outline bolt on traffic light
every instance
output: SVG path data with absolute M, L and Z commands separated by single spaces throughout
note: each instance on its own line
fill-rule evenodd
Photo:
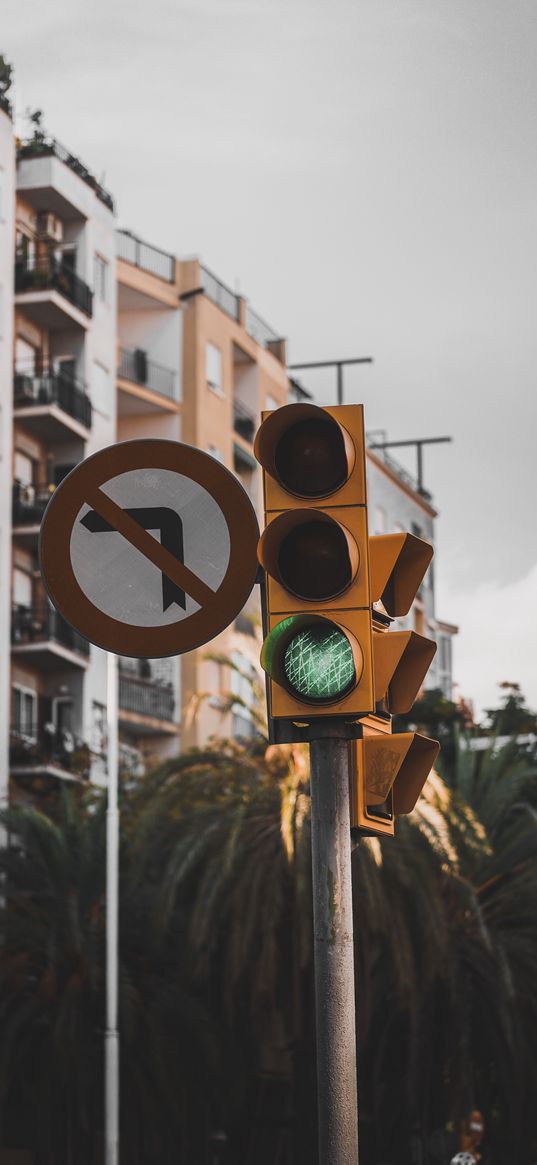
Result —
M 266 577 L 265 639 L 260 661 L 268 676 L 269 717 L 301 721 L 324 716 L 356 717 L 375 710 L 373 673 L 363 409 L 360 405 L 323 408 L 308 404 L 293 404 L 264 415 L 255 443 L 255 454 L 263 468 L 265 527 L 259 546 L 259 560 Z

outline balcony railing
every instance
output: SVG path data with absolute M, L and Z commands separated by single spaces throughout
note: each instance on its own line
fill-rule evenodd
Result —
M 200 264 L 200 269 L 201 281 L 204 293 L 215 304 L 235 320 L 239 322 L 240 316 L 240 297 L 222 282 L 204 266 Z
M 44 606 L 33 608 L 20 605 L 14 605 L 12 614 L 11 631 L 11 639 L 13 647 L 25 645 L 37 645 L 52 641 L 85 657 L 89 657 L 90 647 L 88 641 L 69 625 L 56 610 Z
M 247 441 L 251 443 L 253 440 L 256 428 L 256 422 L 252 413 L 238 400 L 234 400 L 233 405 L 234 427 L 234 431 Z
M 12 514 L 13 526 L 31 526 L 40 525 L 43 514 L 55 487 L 50 483 L 39 485 L 33 485 L 24 484 L 17 480 L 13 483 L 12 492 Z
M 4 110 L 12 118 L 12 105 L 10 101 L 4 93 L 0 93 L 0 109 Z
M 46 726 L 30 725 L 13 725 L 10 734 L 10 766 L 14 769 L 26 769 L 38 771 L 48 767 L 60 768 L 70 775 L 85 779 L 90 778 L 91 754 L 89 746 L 66 730 L 58 730 L 52 723 Z
M 39 407 L 45 405 L 56 405 L 63 411 L 90 430 L 92 423 L 92 405 L 82 386 L 68 374 L 51 370 L 38 375 L 32 372 L 16 369 L 14 377 L 14 402 L 15 408 Z
M 82 162 L 65 147 L 55 139 L 38 130 L 31 139 L 26 140 L 19 145 L 17 152 L 18 159 L 28 159 L 33 157 L 54 156 L 64 163 L 88 185 L 93 189 L 97 197 L 113 212 L 114 208 L 114 202 L 111 195 L 96 179 Z
M 173 283 L 175 278 L 175 260 L 174 256 L 145 242 L 127 230 L 116 230 L 117 257 L 167 282 Z
M 269 343 L 282 339 L 253 309 L 247 305 L 246 310 L 246 329 L 249 335 L 262 347 L 268 347 Z
M 164 686 L 153 681 L 125 674 L 119 674 L 119 707 L 123 710 L 165 721 L 173 721 L 175 708 L 175 699 L 173 689 Z
M 170 398 L 173 399 L 175 395 L 175 371 L 148 359 L 147 354 L 144 350 L 140 349 L 132 351 L 122 349 L 120 353 L 120 360 L 118 368 L 118 376 Z
M 89 317 L 93 315 L 93 293 L 84 281 L 69 267 L 52 255 L 47 255 L 37 258 L 17 258 L 15 265 L 15 291 L 19 293 L 30 291 L 55 290 L 73 305 Z

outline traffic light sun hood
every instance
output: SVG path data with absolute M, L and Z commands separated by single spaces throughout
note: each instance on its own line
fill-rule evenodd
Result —
M 266 419 L 257 435 L 254 448 L 256 457 L 266 471 L 289 494 L 306 499 L 317 499 L 331 495 L 342 487 L 351 475 L 355 461 L 354 443 L 346 429 L 326 410 L 314 405 L 296 404 L 277 410 Z

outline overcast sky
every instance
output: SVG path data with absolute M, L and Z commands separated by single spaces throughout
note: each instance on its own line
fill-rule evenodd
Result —
M 215 272 L 250 298 L 255 309 L 288 338 L 290 362 L 372 354 L 376 363 L 348 373 L 346 399 L 365 402 L 368 429 L 386 429 L 391 439 L 451 435 L 455 443 L 426 450 L 426 480 L 440 512 L 437 535 L 438 616 L 460 624 L 453 672 L 462 692 L 481 706 L 495 702 L 497 680 L 517 680 L 537 707 L 536 391 L 537 167 L 537 3 L 533 0 L 139 0 L 135 5 L 118 0 L 48 0 L 46 5 L 3 0 L 1 49 L 15 64 L 17 110 L 42 108 L 46 127 L 101 176 L 118 201 L 119 224 L 180 255 L 198 253 Z M 324 404 L 334 400 L 335 380 L 330 375 L 306 381 Z

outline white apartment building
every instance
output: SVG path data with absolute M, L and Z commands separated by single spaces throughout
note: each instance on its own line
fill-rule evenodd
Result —
M 9 101 L 4 98 L 0 104 L 0 646 L 0 759 L 0 804 L 7 798 L 9 775 L 9 716 L 10 692 L 10 658 L 7 646 L 10 642 L 11 604 L 11 506 L 12 474 L 12 362 L 13 340 L 13 265 L 15 186 L 15 146 Z

